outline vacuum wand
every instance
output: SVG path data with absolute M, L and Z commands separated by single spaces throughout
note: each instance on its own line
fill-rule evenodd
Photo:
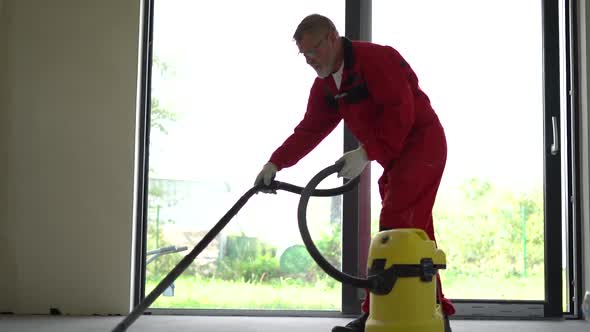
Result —
M 245 204 L 251 196 L 261 189 L 257 187 L 253 187 L 237 201 L 234 205 L 220 220 L 203 238 L 194 248 L 191 252 L 184 257 L 166 276 L 145 299 L 138 304 L 127 317 L 112 330 L 114 332 L 123 332 L 152 304 L 178 277 L 210 243 L 221 231 Z
M 302 194 L 304 188 L 287 183 L 274 181 L 268 186 L 261 184 L 255 186 L 248 190 L 203 238 L 194 248 L 191 252 L 184 257 L 136 307 L 111 331 L 114 332 L 125 332 L 153 303 L 190 265 L 196 258 L 211 242 L 248 201 L 252 196 L 262 190 L 283 190 L 297 194 Z M 329 189 L 308 189 L 305 195 L 322 197 L 335 196 L 351 190 L 359 182 L 359 176 L 349 181 L 340 187 Z M 333 165 L 342 168 L 342 163 Z

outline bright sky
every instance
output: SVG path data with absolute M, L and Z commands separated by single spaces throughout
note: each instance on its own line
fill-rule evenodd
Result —
M 330 17 L 344 35 L 344 0 L 270 1 L 219 1 L 205 2 L 184 0 L 155 1 L 154 53 L 174 70 L 167 78 L 154 77 L 153 93 L 167 107 L 180 115 L 179 121 L 170 127 L 168 136 L 153 134 L 150 163 L 160 177 L 230 184 L 233 193 L 230 199 L 203 207 L 219 217 L 251 186 L 257 173 L 273 151 L 289 135 L 304 114 L 308 93 L 315 74 L 298 53 L 292 38 L 293 30 L 304 16 L 316 12 Z M 542 83 L 541 6 L 538 0 L 499 0 L 495 1 L 441 0 L 373 0 L 373 41 L 392 46 L 400 51 L 416 72 L 446 130 L 449 149 L 447 166 L 443 186 L 453 186 L 472 176 L 488 178 L 500 185 L 514 186 L 515 190 L 542 185 L 543 163 L 542 126 L 543 122 Z M 320 170 L 334 162 L 342 153 L 342 131 L 341 126 L 313 152 L 294 167 L 280 172 L 277 179 L 303 185 Z M 245 210 L 245 219 L 234 227 L 250 230 L 278 219 L 289 219 L 288 225 L 294 225 L 296 197 L 255 197 Z M 259 231 L 276 239 L 277 228 L 267 227 Z M 292 236 L 295 242 L 299 236 L 295 227 L 284 230 Z M 375 182 L 382 169 L 373 162 Z M 339 183 L 334 177 L 324 185 L 333 186 Z

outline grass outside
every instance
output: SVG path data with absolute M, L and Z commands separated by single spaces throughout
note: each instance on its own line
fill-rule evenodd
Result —
M 341 300 L 341 290 L 339 286 L 329 288 L 322 286 L 308 286 L 278 285 L 274 286 L 262 284 L 256 284 L 190 277 L 180 277 L 175 283 L 175 293 L 173 297 L 160 296 L 151 307 L 156 308 L 225 309 L 296 310 L 340 310 Z M 543 275 L 525 278 L 497 279 L 488 278 L 455 280 L 445 280 L 443 275 L 443 289 L 447 297 L 458 299 L 495 299 L 518 300 L 541 300 L 544 296 L 544 284 Z M 146 295 L 156 286 L 156 282 L 148 282 L 146 289 Z
M 538 275 L 518 278 L 512 277 L 507 279 L 503 278 L 482 277 L 478 278 L 463 278 L 445 279 L 444 274 L 442 277 L 443 291 L 446 297 L 454 299 L 465 299 L 469 300 L 473 299 L 516 300 L 543 300 L 545 295 L 544 275 Z
M 209 308 L 222 309 L 251 309 L 274 310 L 340 310 L 341 304 L 341 287 L 330 288 L 322 287 L 312 287 L 256 284 L 190 277 L 181 277 L 175 281 L 174 297 L 161 296 L 153 303 L 152 308 L 180 308 L 203 309 Z M 156 286 L 156 282 L 147 282 L 146 287 L 146 295 Z

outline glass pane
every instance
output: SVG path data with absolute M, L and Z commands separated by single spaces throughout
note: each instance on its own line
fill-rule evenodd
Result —
M 441 273 L 445 295 L 454 299 L 487 299 L 544 300 L 543 124 L 542 41 L 541 2 L 537 0 L 519 1 L 420 0 L 416 1 L 373 0 L 373 41 L 390 45 L 402 53 L 418 75 L 423 89 L 428 95 L 446 130 L 448 145 L 447 165 L 433 214 L 438 245 L 447 253 L 448 269 Z M 374 187 L 372 216 L 379 216 L 379 194 Z M 372 171 L 375 183 L 382 169 Z
M 305 15 L 317 12 L 331 17 L 339 29 L 344 30 L 344 4 L 340 1 L 193 1 L 167 0 L 155 2 L 152 125 L 150 148 L 148 251 L 173 246 L 187 249 L 174 253 L 175 249 L 150 261 L 147 267 L 146 295 L 252 186 L 256 176 L 273 151 L 291 134 L 305 112 L 308 93 L 316 74 L 299 54 L 292 37 L 297 25 Z M 297 224 L 297 207 L 300 196 L 280 191 L 277 195 L 261 194 L 253 196 L 221 233 L 153 306 L 160 308 L 192 308 L 341 310 L 341 287 L 318 268 L 302 245 Z M 341 198 L 313 198 L 308 206 L 309 228 L 316 243 L 338 268 L 340 264 L 341 232 Z M 343 128 L 339 127 L 296 166 L 279 172 L 276 180 L 303 186 L 318 172 L 338 159 L 343 147 Z M 339 186 L 341 182 L 335 176 L 320 184 L 322 188 Z

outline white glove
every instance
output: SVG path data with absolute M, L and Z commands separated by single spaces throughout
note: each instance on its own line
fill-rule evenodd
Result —
M 269 162 L 264 165 L 262 169 L 256 178 L 255 182 L 254 183 L 255 186 L 263 183 L 264 185 L 269 186 L 274 178 L 277 172 L 277 166 L 271 162 Z M 262 190 L 264 192 L 270 192 L 272 191 L 268 191 Z
M 346 179 L 351 179 L 361 174 L 369 162 L 367 155 L 363 147 L 361 146 L 354 150 L 348 152 L 343 155 L 336 163 L 344 161 L 344 164 L 342 168 L 339 172 L 337 176 L 342 177 Z

